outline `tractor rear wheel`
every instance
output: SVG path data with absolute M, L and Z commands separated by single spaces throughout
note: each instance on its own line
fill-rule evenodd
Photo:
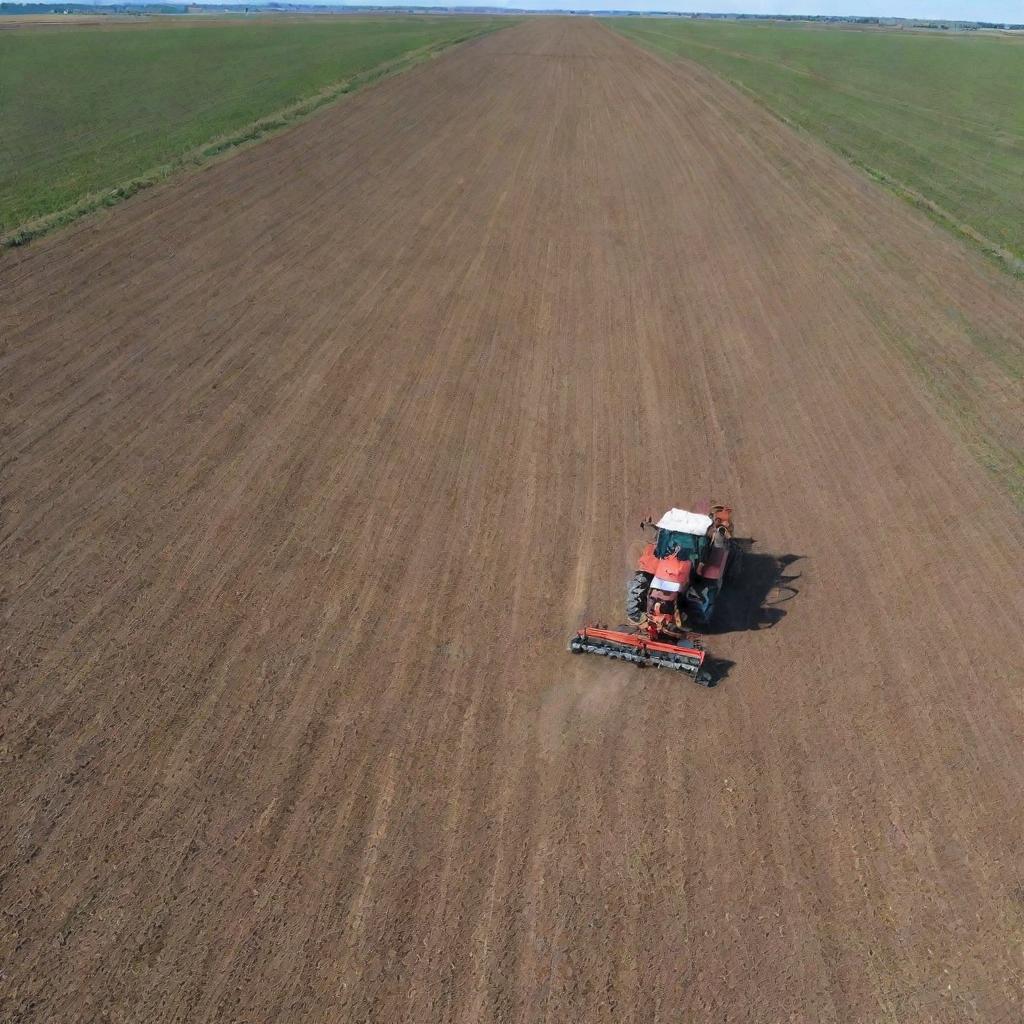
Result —
M 626 604 L 625 610 L 628 621 L 634 624 L 638 624 L 642 622 L 646 613 L 648 591 L 650 587 L 652 576 L 644 571 L 637 571 L 631 579 L 627 587 Z

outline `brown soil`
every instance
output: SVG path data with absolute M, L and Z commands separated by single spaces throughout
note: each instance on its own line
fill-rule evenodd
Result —
M 701 71 L 651 57 L 591 21 L 536 19 L 467 45 L 230 160 L 5 258 L 0 267 L 5 466 L 0 1015 L 3 1021 L 915 1022 L 1019 1021 L 1024 997 L 1023 526 L 1010 500 L 969 450 L 926 374 L 984 383 L 990 421 L 1020 435 L 1019 393 L 975 342 L 1020 336 L 1024 291 L 918 214 Z M 564 651 L 581 617 L 618 621 L 640 517 L 708 495 L 734 503 L 741 532 L 756 539 L 713 652 L 731 665 L 717 689 Z

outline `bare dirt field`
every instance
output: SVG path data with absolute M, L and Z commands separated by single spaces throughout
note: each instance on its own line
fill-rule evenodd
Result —
M 1024 1002 L 1023 524 L 1015 507 L 949 415 L 943 382 L 969 375 L 993 427 L 1020 435 L 1019 386 L 976 341 L 1020 337 L 1024 290 L 925 219 L 698 68 L 664 63 L 591 21 L 535 19 L 461 47 L 234 158 L 0 260 L 4 435 L 0 1021 L 759 1022 L 1020 1021 Z M 731 502 L 753 549 L 728 624 L 709 644 L 728 667 L 717 689 L 564 651 L 582 617 L 618 621 L 641 516 L 709 495 Z

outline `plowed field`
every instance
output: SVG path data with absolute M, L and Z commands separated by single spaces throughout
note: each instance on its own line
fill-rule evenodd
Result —
M 1020 438 L 1020 388 L 1004 357 L 1024 322 L 1024 291 L 931 223 L 697 67 L 665 63 L 591 21 L 533 20 L 463 46 L 257 147 L 0 260 L 4 452 L 0 1016 L 4 1021 L 756 1022 L 1019 1021 L 1024 997 L 1023 527 L 1016 508 L 950 411 L 948 381 L 968 380 L 988 434 Z M 713 651 L 726 664 L 717 689 L 564 651 L 581 617 L 618 621 L 641 516 L 709 495 L 732 503 L 751 552 Z

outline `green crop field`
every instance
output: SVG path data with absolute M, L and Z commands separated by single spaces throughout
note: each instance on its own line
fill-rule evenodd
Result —
M 26 222 L 66 208 L 90 194 L 115 187 L 169 165 L 214 139 L 223 139 L 263 118 L 349 80 L 372 77 L 381 67 L 414 58 L 506 23 L 498 18 L 414 17 L 269 18 L 235 23 L 191 18 L 54 29 L 27 25 L 0 31 L 0 235 Z
M 728 22 L 630 18 L 608 20 L 610 27 L 651 48 L 698 62 L 749 91 L 773 111 L 814 134 L 899 191 L 915 193 L 940 209 L 935 214 L 954 227 L 966 228 L 1018 258 L 1024 257 L 1024 39 L 977 33 L 948 35 L 902 31 L 855 31 L 770 23 Z

